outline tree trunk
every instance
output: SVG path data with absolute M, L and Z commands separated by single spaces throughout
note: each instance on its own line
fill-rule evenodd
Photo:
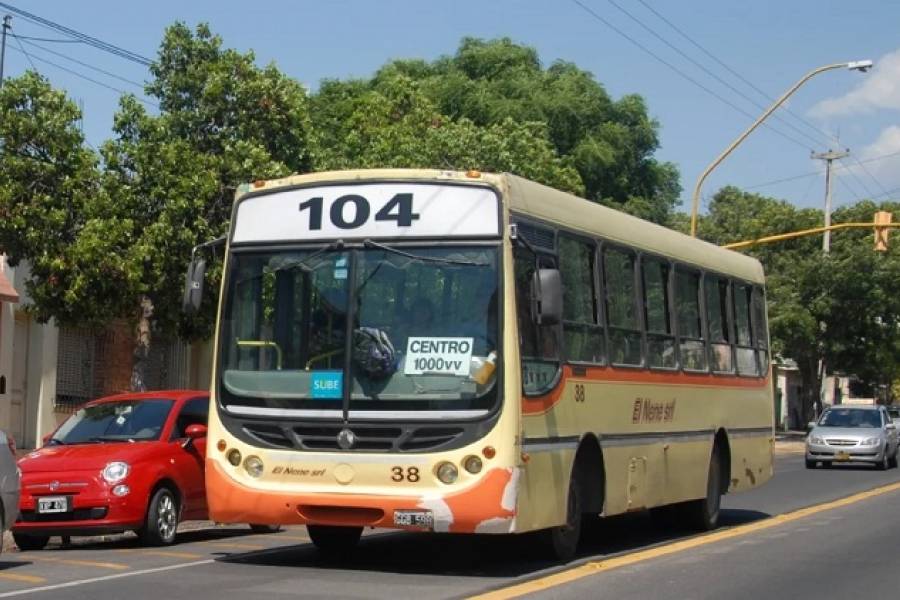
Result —
M 135 332 L 135 344 L 133 356 L 133 366 L 131 380 L 131 391 L 146 391 L 146 370 L 151 344 L 151 320 L 154 310 L 153 304 L 149 297 L 142 295 L 138 317 L 138 321 Z
M 821 410 L 821 401 L 820 396 L 821 384 L 818 360 L 813 357 L 806 357 L 804 360 L 797 360 L 803 384 L 801 415 L 802 422 L 799 424 L 801 429 L 805 429 L 807 423 L 814 419 Z

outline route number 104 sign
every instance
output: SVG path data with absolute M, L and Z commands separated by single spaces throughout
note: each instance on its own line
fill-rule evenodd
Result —
M 349 185 L 335 185 L 298 188 L 250 196 L 239 202 L 234 227 L 233 242 L 422 237 L 478 237 L 499 235 L 499 209 L 497 196 L 491 188 L 459 185 L 390 182 Z

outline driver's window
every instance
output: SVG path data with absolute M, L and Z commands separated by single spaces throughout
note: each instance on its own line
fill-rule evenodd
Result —
M 196 424 L 207 425 L 208 419 L 208 415 L 209 399 L 200 397 L 192 399 L 184 403 L 176 419 L 175 426 L 172 431 L 171 440 L 183 439 L 187 436 L 186 431 L 189 426 Z

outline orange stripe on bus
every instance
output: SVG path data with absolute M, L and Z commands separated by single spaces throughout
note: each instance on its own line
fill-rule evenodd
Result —
M 567 365 L 563 367 L 561 380 L 551 392 L 542 396 L 522 398 L 522 409 L 524 414 L 538 414 L 550 410 L 561 398 L 566 385 L 570 379 L 574 381 L 621 383 L 639 383 L 651 385 L 660 385 L 760 389 L 769 385 L 769 378 L 754 378 L 705 374 L 693 374 L 681 372 L 670 372 L 648 371 L 641 369 L 627 369 L 608 367 L 583 367 L 585 374 L 573 375 L 573 366 Z

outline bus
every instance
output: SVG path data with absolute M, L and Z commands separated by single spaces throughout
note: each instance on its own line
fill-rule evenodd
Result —
M 352 550 L 366 527 L 439 532 L 510 534 L 532 532 L 555 558 L 566 560 L 574 555 L 585 519 L 649 509 L 704 531 L 716 527 L 722 495 L 761 485 L 773 475 L 773 407 L 763 270 L 756 260 L 511 174 L 430 170 L 378 169 L 308 174 L 243 185 L 238 189 L 227 240 L 215 332 L 206 472 L 209 512 L 214 521 L 306 525 L 311 541 L 325 553 Z M 205 262 L 197 248 L 186 277 L 185 308 L 197 310 L 202 300 Z

